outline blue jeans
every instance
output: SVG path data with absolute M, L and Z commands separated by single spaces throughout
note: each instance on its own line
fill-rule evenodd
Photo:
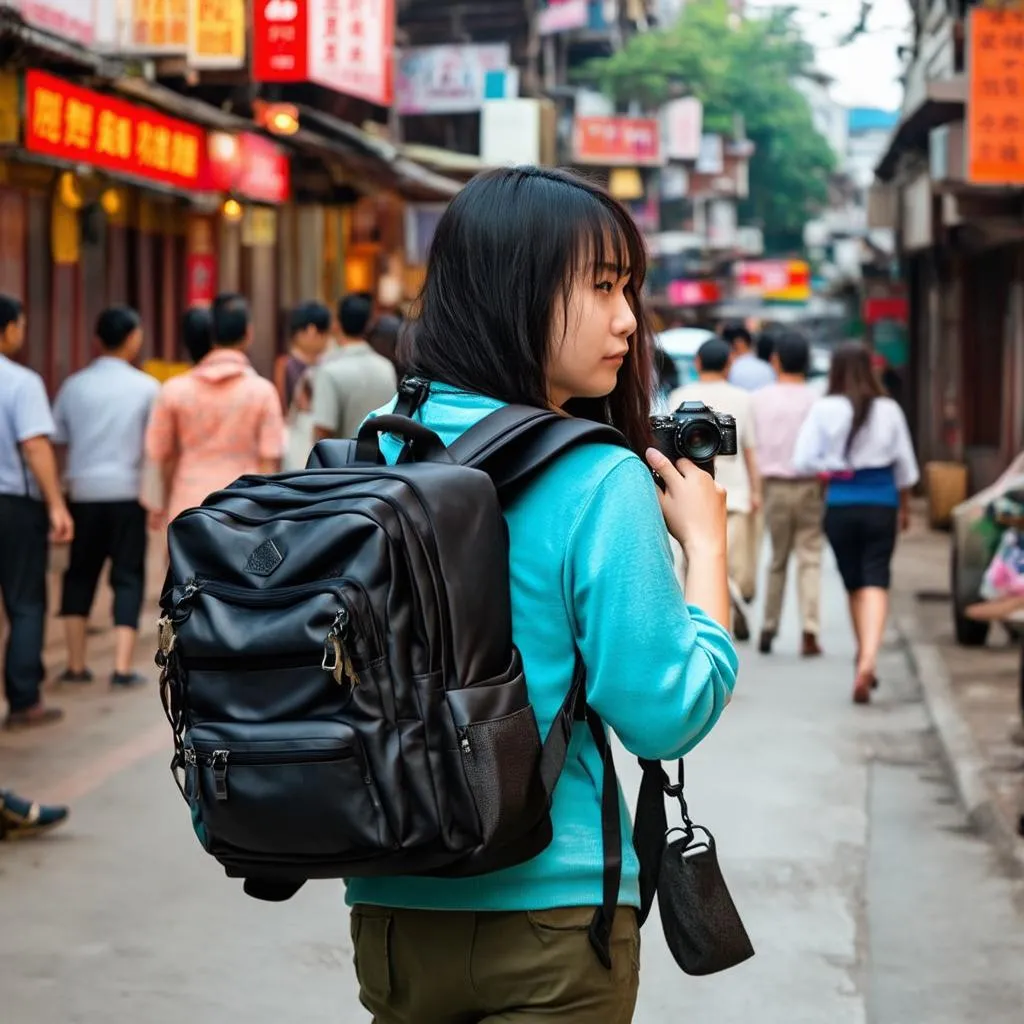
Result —
M 11 712 L 24 711 L 40 702 L 40 688 L 45 672 L 42 659 L 46 613 L 46 578 L 48 547 L 48 517 L 44 503 L 29 498 L 0 494 L 0 593 L 9 625 L 4 667 L 5 694 Z

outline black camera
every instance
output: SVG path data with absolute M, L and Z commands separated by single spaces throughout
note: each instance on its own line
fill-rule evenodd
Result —
M 738 454 L 738 442 L 736 422 L 733 416 L 717 412 L 701 401 L 688 401 L 682 403 L 672 415 L 651 417 L 651 423 L 655 447 L 674 462 L 682 458 L 688 459 L 714 477 L 714 460 L 716 456 L 730 456 Z

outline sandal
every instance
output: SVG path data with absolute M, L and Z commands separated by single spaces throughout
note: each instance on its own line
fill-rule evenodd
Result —
M 22 798 L 11 792 L 0 791 L 0 839 L 13 840 L 38 835 L 59 826 L 68 818 L 69 812 L 66 807 L 47 806 Z

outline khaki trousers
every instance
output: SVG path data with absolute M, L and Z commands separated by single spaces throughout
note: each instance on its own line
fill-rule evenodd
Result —
M 361 1003 L 373 1016 L 374 1024 L 531 1024 L 629 1024 L 633 1017 L 639 984 L 639 920 L 633 907 L 618 907 L 612 931 L 612 970 L 602 967 L 590 945 L 587 933 L 594 914 L 593 906 L 524 912 L 494 912 L 416 911 L 361 905 L 352 908 L 351 929 Z
M 730 577 L 746 602 L 752 601 L 756 594 L 757 570 L 764 529 L 764 519 L 761 513 L 746 513 L 729 511 L 727 520 L 728 569 Z
M 803 631 L 817 636 L 820 631 L 821 564 L 823 543 L 823 497 L 821 483 L 816 480 L 797 480 L 769 479 L 764 484 L 766 522 L 772 545 L 772 552 L 763 625 L 764 632 L 777 634 L 780 624 L 789 562 L 792 555 L 796 555 L 798 596 Z

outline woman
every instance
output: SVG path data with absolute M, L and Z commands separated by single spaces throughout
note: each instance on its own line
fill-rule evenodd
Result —
M 622 430 L 632 450 L 596 444 L 570 452 L 534 480 L 508 507 L 514 640 L 523 655 L 530 697 L 545 735 L 570 687 L 577 650 L 586 664 L 588 701 L 633 754 L 650 759 L 673 759 L 691 750 L 712 728 L 732 693 L 738 665 L 729 626 L 724 494 L 709 476 L 685 461 L 676 466 L 650 448 L 651 344 L 640 297 L 646 266 L 642 238 L 626 211 L 596 186 L 563 172 L 518 167 L 480 174 L 453 200 L 438 227 L 431 251 L 420 315 L 409 350 L 409 371 L 431 383 L 428 397 L 415 415 L 447 443 L 504 403 L 520 403 L 609 422 Z M 379 878 L 350 880 L 347 890 L 361 999 L 379 1024 L 499 1020 L 623 1024 L 632 1018 L 638 988 L 638 862 L 630 839 L 623 838 L 623 877 L 612 935 L 612 970 L 600 966 L 587 935 L 602 893 L 601 762 L 588 730 L 578 726 L 553 802 L 554 841 L 539 857 L 508 870 L 472 879 Z M 674 575 L 668 531 L 680 541 L 690 559 L 686 598 Z M 400 441 L 385 435 L 381 448 L 391 462 L 400 455 Z M 648 465 L 659 473 L 666 490 L 657 490 Z
M 887 621 L 891 562 L 898 532 L 909 525 L 909 495 L 920 476 L 907 424 L 900 406 L 885 394 L 872 365 L 870 351 L 857 341 L 839 345 L 832 357 L 828 395 L 814 404 L 799 434 L 794 454 L 794 467 L 799 474 L 823 474 L 827 481 L 825 529 L 849 597 L 849 607 L 858 648 L 853 698 L 858 705 L 868 703 L 876 681 L 877 661 Z

